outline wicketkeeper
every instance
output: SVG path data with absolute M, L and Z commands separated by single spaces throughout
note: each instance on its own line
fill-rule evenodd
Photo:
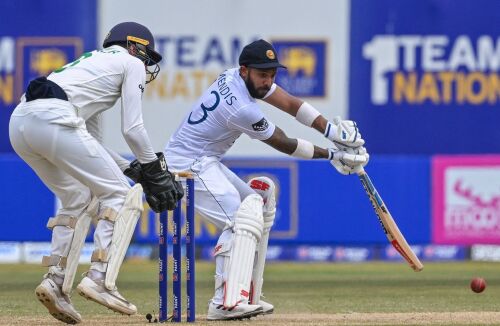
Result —
M 10 120 L 9 131 L 11 143 L 16 152 L 37 174 L 51 191 L 60 199 L 62 206 L 55 217 L 49 219 L 47 227 L 52 230 L 51 256 L 43 257 L 43 264 L 50 268 L 36 291 L 36 295 L 52 316 L 68 324 L 81 323 L 81 316 L 72 305 L 70 294 L 81 251 L 92 219 L 98 220 L 94 235 L 95 250 L 92 255 L 90 269 L 77 287 L 79 294 L 122 314 L 132 315 L 137 312 L 136 306 L 121 296 L 116 287 L 115 282 L 138 219 L 143 208 L 142 200 L 143 188 L 149 205 L 157 212 L 173 209 L 183 194 L 182 189 L 169 173 L 163 154 L 155 154 L 143 124 L 141 100 L 145 85 L 156 78 L 162 56 L 155 51 L 153 35 L 145 26 L 132 22 L 124 22 L 113 27 L 104 40 L 103 49 L 85 53 L 77 60 L 64 66 L 45 77 L 32 80 Z M 121 97 L 122 133 L 131 150 L 137 157 L 141 167 L 141 183 L 131 187 L 122 173 L 129 165 L 128 161 L 102 145 L 101 113 L 111 108 Z

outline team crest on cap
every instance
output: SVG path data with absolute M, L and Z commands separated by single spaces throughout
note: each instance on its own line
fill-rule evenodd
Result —
M 266 55 L 269 59 L 273 60 L 275 59 L 275 55 L 273 51 L 272 50 L 268 50 L 266 51 Z

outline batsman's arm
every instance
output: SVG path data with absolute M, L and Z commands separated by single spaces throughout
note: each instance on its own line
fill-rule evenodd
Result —
M 308 145 L 300 145 L 305 143 L 305 141 L 293 138 L 289 138 L 282 129 L 280 129 L 277 125 L 273 134 L 270 138 L 262 141 L 272 147 L 281 152 L 289 155 L 309 159 L 329 158 L 329 154 L 328 150 L 314 145 L 308 142 L 307 141 Z
M 297 158 L 306 159 L 329 159 L 334 167 L 342 174 L 350 174 L 353 166 L 364 166 L 368 162 L 369 156 L 366 151 L 362 152 L 351 149 L 339 149 L 333 143 L 331 148 L 325 149 L 317 146 L 306 140 L 298 138 L 289 138 L 277 125 L 271 137 L 262 141 L 264 142 L 277 150 Z
M 273 93 L 262 100 L 268 103 L 287 113 L 296 118 L 296 120 L 304 125 L 315 129 L 324 135 L 328 139 L 340 147 L 356 148 L 364 145 L 365 141 L 363 140 L 356 123 L 350 120 L 344 120 L 339 117 L 335 117 L 330 123 L 319 111 L 310 104 L 297 97 L 290 94 L 277 85 Z
M 301 99 L 290 94 L 279 86 L 277 86 L 275 91 L 271 95 L 264 99 L 264 101 L 285 112 L 296 118 L 300 122 L 315 129 L 324 135 L 328 121 L 318 111 L 313 108 L 308 110 L 306 109 L 299 113 L 299 111 L 304 104 L 309 105 Z

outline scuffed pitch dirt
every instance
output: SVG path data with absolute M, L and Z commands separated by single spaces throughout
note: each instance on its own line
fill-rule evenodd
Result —
M 249 325 L 260 326 L 268 325 L 283 326 L 291 325 L 294 326 L 304 326 L 347 325 L 500 325 L 500 312 L 430 312 L 426 313 L 359 313 L 337 314 L 276 314 L 254 318 L 250 320 L 229 322 L 208 322 L 204 320 L 204 315 L 199 315 L 196 325 L 224 326 L 231 325 L 238 325 L 245 326 Z M 111 316 L 107 315 L 99 316 L 95 316 L 89 317 L 85 317 L 81 325 L 144 325 L 148 323 L 143 315 L 138 315 L 129 317 L 125 316 Z M 0 316 L 0 325 L 64 325 L 50 316 L 32 317 L 13 317 Z

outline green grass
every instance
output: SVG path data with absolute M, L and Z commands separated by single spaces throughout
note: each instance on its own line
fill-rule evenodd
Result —
M 384 263 L 344 264 L 270 263 L 266 268 L 264 287 L 264 293 L 268 301 L 274 304 L 277 314 L 323 314 L 441 312 L 500 311 L 500 263 L 462 262 L 464 263 L 427 263 L 423 272 L 415 273 L 406 264 Z M 39 265 L 0 265 L 0 317 L 19 316 L 36 318 L 47 316 L 46 310 L 35 298 L 34 291 L 46 269 Z M 119 291 L 132 302 L 136 304 L 141 314 L 157 311 L 157 264 L 153 262 L 127 262 L 122 267 L 118 281 Z M 197 313 L 203 317 L 206 313 L 207 303 L 213 293 L 213 280 L 214 264 L 205 262 L 197 262 Z M 75 294 L 73 300 L 76 307 L 84 315 L 114 315 L 99 305 L 88 302 Z M 487 286 L 485 292 L 478 294 L 473 293 L 468 286 L 474 275 L 486 278 Z M 88 266 L 81 266 L 79 272 L 84 272 Z M 75 287 L 80 278 L 78 274 L 75 283 Z

